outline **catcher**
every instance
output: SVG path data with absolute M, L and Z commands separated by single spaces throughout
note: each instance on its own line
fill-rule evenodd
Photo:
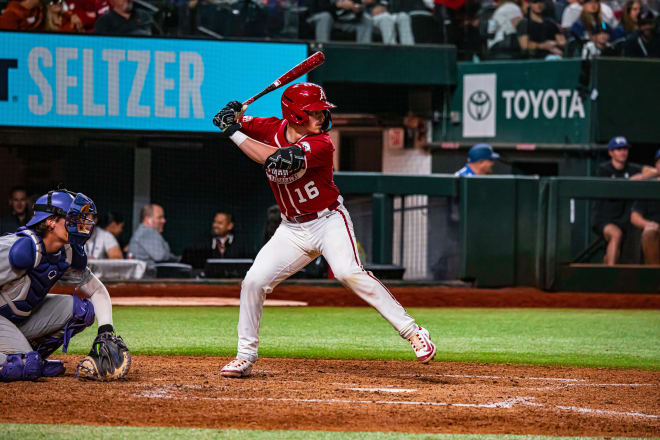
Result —
M 39 378 L 61 376 L 66 370 L 62 362 L 46 359 L 60 347 L 66 352 L 71 338 L 92 324 L 96 315 L 98 322 L 98 334 L 87 357 L 79 363 L 76 374 L 80 378 L 96 380 L 112 380 L 126 377 L 131 361 L 129 352 L 121 337 L 115 335 L 112 320 L 112 304 L 106 287 L 89 271 L 84 245 L 92 233 L 96 211 L 93 201 L 83 194 L 57 189 L 39 197 L 33 208 L 34 215 L 26 225 L 15 232 L 0 237 L 0 381 L 35 380 Z M 75 295 L 56 295 L 47 293 L 58 281 L 76 284 L 88 299 L 81 299 Z

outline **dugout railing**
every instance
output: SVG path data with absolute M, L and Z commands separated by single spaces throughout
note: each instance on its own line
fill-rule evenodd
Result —
M 452 209 L 452 201 L 456 200 L 458 178 L 448 175 L 404 175 L 361 172 L 336 172 L 335 181 L 346 198 L 345 204 L 349 208 L 358 240 L 366 251 L 364 256 L 371 264 L 399 266 L 405 268 L 404 277 L 408 280 L 442 280 L 458 278 L 459 274 L 450 260 L 452 256 L 458 259 L 457 242 L 458 230 L 447 221 L 447 212 Z M 440 233 L 452 230 L 457 239 L 444 243 L 441 250 L 436 246 Z M 442 231 L 432 225 L 442 223 Z M 438 267 L 440 259 L 443 267 Z
M 459 263 L 456 278 L 472 281 L 479 287 L 534 286 L 548 290 L 640 292 L 660 292 L 660 269 L 640 264 L 620 264 L 611 268 L 602 264 L 602 255 L 596 255 L 592 262 L 575 262 L 576 257 L 593 242 L 596 235 L 592 229 L 593 202 L 599 199 L 646 200 L 660 200 L 660 182 L 629 181 L 591 178 L 543 178 L 524 176 L 496 176 L 461 178 L 449 175 L 386 175 L 379 173 L 337 172 L 334 179 L 344 195 L 360 194 L 363 199 L 371 197 L 371 255 L 371 262 L 385 264 L 404 260 L 393 251 L 401 251 L 403 244 L 397 244 L 397 240 L 406 241 L 405 224 L 396 224 L 397 198 L 401 198 L 399 210 L 404 210 L 406 197 L 423 196 L 443 199 L 445 203 L 420 205 L 415 207 L 427 210 L 428 220 L 421 231 L 415 231 L 427 241 L 420 252 L 429 254 L 438 248 L 447 249 L 447 242 L 456 240 Z M 445 221 L 456 205 L 459 213 L 457 227 L 453 228 L 451 222 Z
M 660 181 L 625 181 L 609 179 L 587 178 L 548 178 L 541 182 L 539 202 L 539 211 L 546 220 L 538 222 L 538 248 L 543 251 L 537 254 L 537 267 L 542 268 L 539 272 L 541 279 L 540 287 L 549 290 L 601 291 L 622 292 L 660 292 L 660 268 L 641 264 L 621 264 L 611 267 L 592 262 L 575 262 L 574 236 L 578 235 L 582 237 L 586 236 L 579 228 L 584 228 L 584 224 L 578 224 L 574 221 L 576 207 L 581 202 L 587 202 L 587 206 L 592 206 L 594 201 L 602 199 L 633 200 L 660 200 Z M 631 232 L 626 239 L 633 240 Z

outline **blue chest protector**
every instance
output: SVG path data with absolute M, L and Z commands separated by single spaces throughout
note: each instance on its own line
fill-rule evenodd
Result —
M 24 276 L 29 279 L 29 287 L 26 292 L 22 292 L 18 297 L 11 299 L 16 311 L 9 303 L 0 307 L 0 314 L 16 324 L 23 322 L 30 316 L 31 311 L 41 303 L 51 289 L 70 267 L 81 270 L 87 266 L 87 257 L 82 246 L 65 245 L 57 252 L 50 254 L 46 253 L 43 241 L 39 235 L 28 229 L 24 229 L 15 234 L 20 237 L 12 246 L 9 253 L 9 262 L 14 269 L 27 271 Z

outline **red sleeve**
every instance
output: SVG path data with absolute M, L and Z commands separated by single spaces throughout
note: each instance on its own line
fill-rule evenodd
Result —
M 12 8 L 11 3 L 0 17 L 0 29 L 13 30 L 18 30 L 20 26 L 20 21 L 22 18 L 17 12 L 14 8 Z
M 327 134 L 322 134 L 303 138 L 295 144 L 304 149 L 308 169 L 323 166 L 332 165 L 333 159 L 334 146 L 330 138 Z
M 271 117 L 267 118 L 247 116 L 242 116 L 241 123 L 242 127 L 241 131 L 249 137 L 259 141 L 264 142 L 269 135 L 273 135 L 277 132 L 272 130 L 275 125 L 279 121 L 279 118 Z M 265 142 L 269 144 L 271 142 Z

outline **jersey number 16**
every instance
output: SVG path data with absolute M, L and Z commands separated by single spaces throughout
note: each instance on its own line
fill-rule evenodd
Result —
M 319 191 L 314 185 L 314 181 L 309 181 L 304 187 L 305 192 L 307 195 L 308 199 L 305 199 L 300 189 L 296 187 L 294 190 L 297 194 L 299 198 L 299 203 L 303 203 L 307 201 L 317 197 L 319 195 Z

